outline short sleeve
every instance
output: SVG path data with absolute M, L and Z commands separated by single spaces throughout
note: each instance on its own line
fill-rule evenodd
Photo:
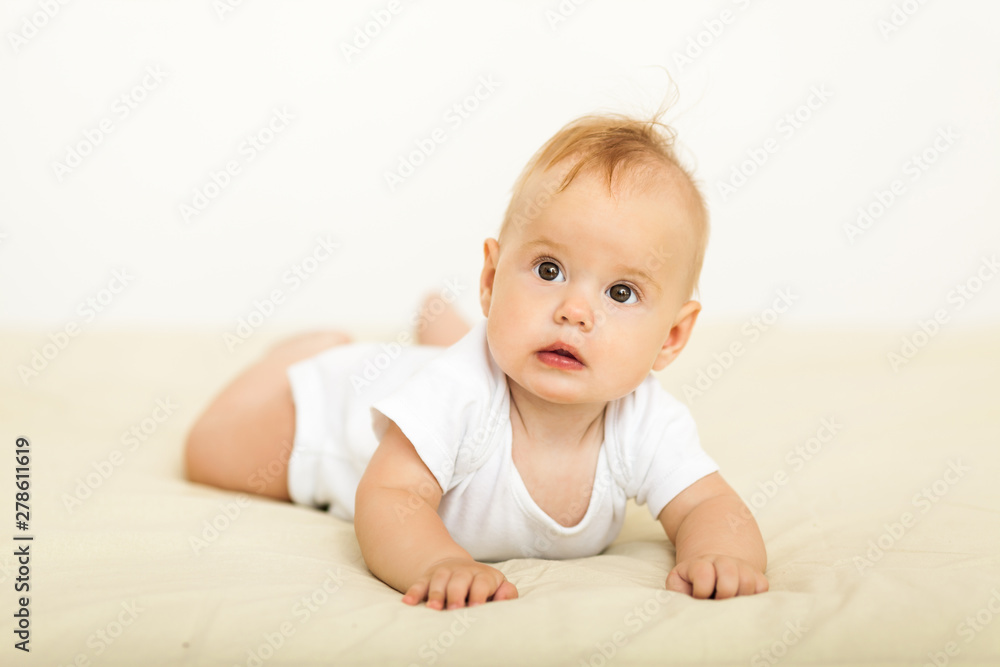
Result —
M 626 484 L 626 494 L 640 504 L 646 504 L 653 518 L 657 519 L 663 508 L 682 491 L 701 478 L 719 469 L 717 463 L 702 449 L 695 422 L 688 408 L 664 389 L 652 374 L 620 405 L 619 426 L 616 430 Z
M 393 392 L 371 404 L 372 429 L 380 442 L 388 427 L 388 420 L 392 420 L 406 436 L 445 492 L 451 489 L 467 475 L 478 458 L 471 434 L 480 433 L 496 394 L 495 379 L 491 377 L 484 355 L 485 323 L 473 328 L 467 335 L 417 370 Z

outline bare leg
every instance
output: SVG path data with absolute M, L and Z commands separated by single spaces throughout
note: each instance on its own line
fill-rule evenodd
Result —
M 350 342 L 350 336 L 339 332 L 314 332 L 293 337 L 274 346 L 257 362 L 232 381 L 213 401 L 191 427 L 185 446 L 185 474 L 189 480 L 226 489 L 254 493 L 282 500 L 290 500 L 287 484 L 287 466 L 292 447 L 295 414 L 290 385 L 286 373 L 288 366 L 331 347 Z
M 421 322 L 426 324 L 421 331 L 419 327 L 416 336 L 418 344 L 426 345 L 449 346 L 461 339 L 471 328 L 454 307 L 448 303 L 439 295 L 431 293 L 425 296 L 420 310 L 421 316 Z

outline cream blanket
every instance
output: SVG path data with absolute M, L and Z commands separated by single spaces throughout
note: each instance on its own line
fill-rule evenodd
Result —
M 568 561 L 512 560 L 498 565 L 521 592 L 518 600 L 445 613 L 402 604 L 401 595 L 371 576 L 362 561 L 352 526 L 320 511 L 189 483 L 182 478 L 182 443 L 188 426 L 214 393 L 278 335 L 261 331 L 233 354 L 213 332 L 90 332 L 73 339 L 25 386 L 16 370 L 47 342 L 47 332 L 0 333 L 5 362 L 0 406 L 7 455 L 2 477 L 9 522 L 0 564 L 6 627 L 2 664 L 73 665 L 462 665 L 853 664 L 1000 664 L 1000 387 L 999 331 L 942 331 L 895 371 L 886 355 L 901 348 L 899 332 L 767 332 L 751 342 L 734 326 L 702 326 L 678 362 L 659 375 L 669 391 L 689 401 L 706 449 L 721 464 L 723 475 L 753 508 L 768 547 L 770 593 L 746 598 L 701 601 L 663 590 L 674 549 L 643 507 L 632 506 L 621 537 L 600 556 Z M 15 650 L 18 568 L 13 511 L 15 439 L 23 434 L 31 442 L 29 655 Z M 731 359 L 721 352 L 739 340 L 744 354 Z

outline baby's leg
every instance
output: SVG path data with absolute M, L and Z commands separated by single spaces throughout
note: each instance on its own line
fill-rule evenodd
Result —
M 287 483 L 287 467 L 293 442 L 295 414 L 290 385 L 286 372 L 287 366 L 334 346 L 350 342 L 350 336 L 339 332 L 316 332 L 300 335 L 284 341 L 273 347 L 257 362 L 232 381 L 214 400 L 192 426 L 185 445 L 185 473 L 189 480 L 231 490 L 250 492 L 283 500 L 290 500 Z

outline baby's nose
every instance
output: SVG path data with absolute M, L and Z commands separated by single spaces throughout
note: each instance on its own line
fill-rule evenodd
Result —
M 560 323 L 568 323 L 574 325 L 583 325 L 587 331 L 593 326 L 594 316 L 594 312 L 592 306 L 588 303 L 586 299 L 580 296 L 570 296 L 561 303 L 557 314 L 557 318 Z

